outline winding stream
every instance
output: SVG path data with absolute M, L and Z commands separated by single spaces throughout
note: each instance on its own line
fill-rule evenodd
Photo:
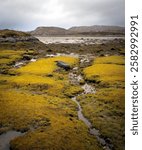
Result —
M 71 99 L 77 104 L 78 108 L 78 116 L 79 120 L 81 120 L 85 123 L 89 130 L 89 132 L 90 134 L 95 136 L 99 142 L 103 147 L 104 150 L 112 150 L 113 146 L 113 145 L 107 142 L 106 141 L 104 138 L 102 138 L 100 133 L 99 130 L 98 131 L 95 127 L 94 129 L 90 121 L 84 116 L 82 112 L 82 108 L 80 104 L 76 99 L 76 96 Z
M 77 96 L 90 93 L 93 94 L 95 94 L 96 91 L 95 91 L 94 87 L 93 87 L 87 83 L 85 82 L 83 86 L 82 85 L 82 89 L 85 90 L 80 94 L 79 94 L 76 96 L 72 97 L 72 101 L 73 101 L 77 104 L 78 108 L 78 119 L 84 122 L 87 127 L 88 127 L 89 131 L 90 134 L 96 137 L 99 142 L 102 146 L 104 150 L 111 150 L 113 149 L 113 145 L 111 143 L 104 139 L 100 133 L 100 131 L 93 127 L 90 121 L 84 116 L 82 112 L 82 108 L 80 104 L 77 100 Z M 76 67 L 72 69 L 77 71 L 73 72 L 70 72 L 69 75 L 69 79 L 71 83 L 79 85 L 80 80 L 84 79 L 83 78 L 79 72 L 78 67 Z M 84 59 L 85 60 L 83 57 L 81 60 L 80 58 L 80 63 L 84 63 Z

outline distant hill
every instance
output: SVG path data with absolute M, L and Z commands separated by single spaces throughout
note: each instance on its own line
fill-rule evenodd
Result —
M 90 35 L 94 36 L 109 35 L 124 35 L 125 33 L 125 29 L 124 27 L 114 26 L 101 26 L 96 25 L 92 26 L 80 26 L 72 27 L 68 29 L 61 28 L 57 27 L 39 27 L 34 30 L 35 31 L 28 32 L 34 36 L 57 36 L 74 35 Z
M 29 32 L 33 35 L 36 36 L 43 36 L 58 35 L 65 35 L 67 30 L 63 28 L 55 27 L 39 27 L 37 28 L 33 31 Z
M 81 33 L 85 33 L 86 31 L 86 33 L 93 32 L 124 32 L 124 27 L 114 26 L 101 26 L 95 25 L 93 26 L 84 26 L 72 27 L 68 29 L 68 31 L 73 32 Z

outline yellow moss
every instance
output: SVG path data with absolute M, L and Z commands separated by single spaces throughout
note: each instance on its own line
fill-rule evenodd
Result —
M 3 64 L 7 64 L 11 62 L 11 59 L 3 58 L 1 59 L 0 60 L 0 64 L 2 65 Z
M 49 85 L 55 84 L 56 81 L 54 79 L 46 77 L 39 76 L 35 75 L 23 74 L 23 75 L 12 77 L 11 76 L 11 81 L 16 83 L 19 84 L 51 84 Z
M 6 64 L 8 64 L 17 60 L 21 58 L 23 53 L 24 53 L 24 51 L 20 51 L 10 50 L 1 50 L 0 53 L 0 63 L 1 65 Z
M 116 150 L 123 150 L 124 148 L 124 130 L 125 124 L 124 126 L 125 121 L 124 117 L 125 111 L 125 93 L 124 89 L 116 88 L 102 88 L 98 90 L 97 90 L 96 94 L 89 94 L 78 97 L 77 100 L 80 101 L 81 106 L 83 107 L 83 111 L 84 115 L 88 118 L 97 129 L 99 129 L 103 136 L 110 138 L 112 141 Z
M 59 126 L 58 129 L 53 127 L 49 127 L 48 129 L 43 129 L 37 130 L 28 134 L 25 136 L 14 139 L 16 140 L 11 141 L 11 146 L 14 150 L 16 148 L 17 150 L 34 149 L 38 150 L 42 149 L 49 150 L 80 150 L 102 150 L 96 141 L 97 140 L 90 137 L 92 136 L 88 136 L 86 133 L 87 130 L 81 125 L 83 124 L 78 124 L 76 121 L 76 125 L 69 123 L 69 121 L 64 119 L 64 124 L 62 121 L 62 127 Z M 59 125 L 57 120 L 56 126 Z M 59 120 L 61 120 L 60 117 Z
M 23 74 L 25 75 L 13 76 L 5 76 L 1 75 L 0 78 L 0 80 L 5 80 L 11 83 L 15 83 L 20 85 L 35 84 L 48 84 L 50 85 L 55 84 L 55 80 L 51 79 L 53 78 L 44 77 L 35 75 Z
M 85 77 L 89 80 L 93 80 L 100 81 L 105 83 L 112 84 L 120 82 L 124 82 L 125 74 L 124 70 L 125 72 L 125 70 L 124 66 L 120 65 L 110 64 L 95 64 L 95 65 L 85 68 L 84 71 Z
M 26 51 L 22 50 L 18 51 L 16 50 L 0 50 L 0 57 L 13 55 L 16 54 L 22 54 Z
M 79 96 L 77 100 L 79 101 L 83 108 L 83 112 L 87 118 L 91 121 L 94 126 L 99 129 L 103 136 L 106 137 L 110 138 L 116 150 L 124 150 L 124 130 L 125 124 L 124 126 L 125 121 L 124 117 L 125 107 L 125 99 L 124 82 L 125 78 L 124 57 L 122 56 L 109 56 L 107 57 L 99 57 L 94 61 L 92 66 L 88 67 L 83 70 L 85 76 L 87 80 L 94 81 L 96 82 L 96 88 L 98 84 L 98 88 L 96 90 L 96 94 L 90 94 Z
M 35 95 L 20 91 L 12 90 L 4 90 L 0 87 L 0 122 L 2 127 L 8 127 L 10 131 L 10 129 L 25 131 L 29 130 L 31 128 L 35 130 L 26 133 L 23 137 L 19 137 L 11 141 L 11 145 L 12 149 L 22 150 L 29 149 L 52 149 L 56 150 L 61 149 L 72 149 L 72 150 L 80 148 L 83 150 L 101 150 L 95 138 L 89 135 L 87 127 L 80 121 L 77 120 L 76 106 L 71 100 L 67 99 L 44 95 L 38 96 L 40 95 Z
M 124 65 L 125 61 L 124 56 L 109 56 L 105 57 L 99 57 L 95 59 L 97 60 L 94 60 L 94 64 L 115 64 Z
M 61 57 L 47 58 L 39 59 L 38 61 L 30 63 L 23 67 L 19 69 L 14 69 L 20 73 L 16 76 L 11 76 L 1 75 L 0 80 L 2 84 L 0 87 L 0 124 L 8 130 L 14 129 L 15 130 L 26 131 L 30 129 L 34 129 L 33 131 L 29 131 L 23 136 L 15 139 L 11 141 L 11 148 L 19 150 L 32 149 L 46 149 L 51 150 L 68 149 L 73 150 L 77 149 L 86 150 L 102 150 L 93 136 L 89 135 L 88 130 L 85 124 L 77 118 L 76 104 L 70 99 L 65 98 L 66 96 L 70 97 L 82 91 L 82 89 L 78 86 L 73 86 L 69 84 L 68 77 L 68 73 L 64 71 L 59 72 L 55 70 L 59 67 L 57 67 L 55 61 L 59 60 L 68 63 L 72 66 L 78 63 L 78 59 L 70 57 Z M 80 100 L 83 107 L 83 110 L 86 116 L 92 121 L 95 126 L 100 126 L 100 129 L 103 135 L 108 135 L 114 138 L 113 134 L 118 134 L 119 128 L 116 123 L 110 116 L 116 117 L 120 122 L 124 107 L 120 107 L 119 104 L 123 103 L 123 95 L 121 101 L 118 97 L 114 99 L 114 97 L 120 93 L 124 95 L 124 90 L 106 89 L 100 89 L 97 93 L 97 95 L 88 97 L 86 96 L 86 102 L 84 97 Z M 111 68 L 116 68 L 110 74 L 105 72 L 105 70 L 101 72 L 98 66 L 98 72 L 101 74 L 98 74 L 99 78 L 105 82 L 112 81 L 110 76 L 113 76 L 113 80 L 117 81 L 122 80 L 119 72 L 122 68 L 115 64 L 96 64 L 98 65 L 115 65 Z M 109 128 L 105 130 L 102 129 L 102 127 L 108 127 L 106 123 L 110 120 L 111 121 L 109 125 L 116 128 L 115 133 Z M 104 118 L 106 117 L 107 122 L 100 120 L 102 114 Z M 96 72 L 93 72 L 89 78 L 92 78 Z M 90 75 L 91 71 L 86 73 L 86 74 Z M 108 133 L 110 129 L 112 134 Z M 104 107 L 100 107 L 101 104 Z M 97 122 L 97 116 L 99 117 Z M 94 67 L 96 67 L 95 63 Z
M 84 91 L 83 90 L 80 86 L 69 86 L 65 87 L 65 90 L 63 91 L 65 95 L 69 96 L 67 97 L 72 97 Z
M 60 110 L 60 108 L 63 108 L 63 106 L 68 104 L 68 107 L 66 107 L 67 111 L 69 109 L 70 105 L 72 105 L 71 101 L 69 102 L 65 99 L 61 99 L 56 97 L 42 96 L 34 95 L 23 92 L 12 90 L 2 90 L 1 88 L 0 95 L 0 117 L 1 123 L 3 126 L 7 126 L 6 125 L 16 129 L 23 129 L 23 126 L 27 128 L 29 128 L 30 123 L 32 127 L 32 125 L 33 121 L 39 118 L 40 119 L 44 118 L 52 120 L 52 117 L 54 120 L 56 109 L 59 109 L 58 116 L 63 115 L 64 112 L 66 115 L 66 111 Z M 71 113 L 72 113 L 71 109 L 70 112 Z
M 125 69 L 124 65 L 119 65 L 117 64 L 122 63 L 122 59 L 124 59 L 120 56 L 108 56 L 109 57 L 104 57 L 98 58 L 95 60 L 93 65 L 88 67 L 83 70 L 84 74 L 85 74 L 85 78 L 88 80 L 97 82 L 101 82 L 101 84 L 108 84 L 114 86 L 112 85 L 116 85 L 124 87 L 125 71 Z M 120 62 L 115 60 L 118 60 L 115 58 L 119 58 L 120 57 Z M 96 61 L 96 65 L 95 63 Z M 111 64 L 108 64 L 109 63 Z
M 57 67 L 55 60 L 56 61 L 63 61 L 70 64 L 71 65 L 73 65 L 79 61 L 75 58 L 71 57 L 67 57 L 59 56 L 60 57 L 49 58 L 45 58 L 37 60 L 39 61 L 33 62 L 31 63 L 23 67 L 22 67 L 16 71 L 23 73 L 41 74 L 52 74 L 53 72 Z

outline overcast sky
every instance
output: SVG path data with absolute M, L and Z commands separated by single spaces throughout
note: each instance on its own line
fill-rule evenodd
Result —
M 5 29 L 5 28 L 21 30 L 34 30 L 36 27 L 41 26 L 57 26 L 61 27 L 68 28 L 72 26 L 87 25 L 113 25 L 124 26 L 125 18 L 124 20 L 125 15 L 124 14 L 125 10 L 124 1 L 126 0 L 0 0 L 0 29 Z

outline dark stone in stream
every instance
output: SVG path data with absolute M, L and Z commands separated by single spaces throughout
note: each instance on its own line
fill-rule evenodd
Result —
M 104 54 L 100 54 L 101 57 L 106 56 Z
M 55 61 L 57 65 L 58 66 L 66 70 L 67 71 L 71 69 L 70 65 L 64 62 L 60 61 Z
M 23 58 L 23 60 L 31 60 L 32 57 L 29 55 L 24 55 Z
M 52 49 L 49 48 L 47 51 L 48 52 L 52 52 Z
M 116 49 L 115 48 L 111 48 L 112 51 Z

